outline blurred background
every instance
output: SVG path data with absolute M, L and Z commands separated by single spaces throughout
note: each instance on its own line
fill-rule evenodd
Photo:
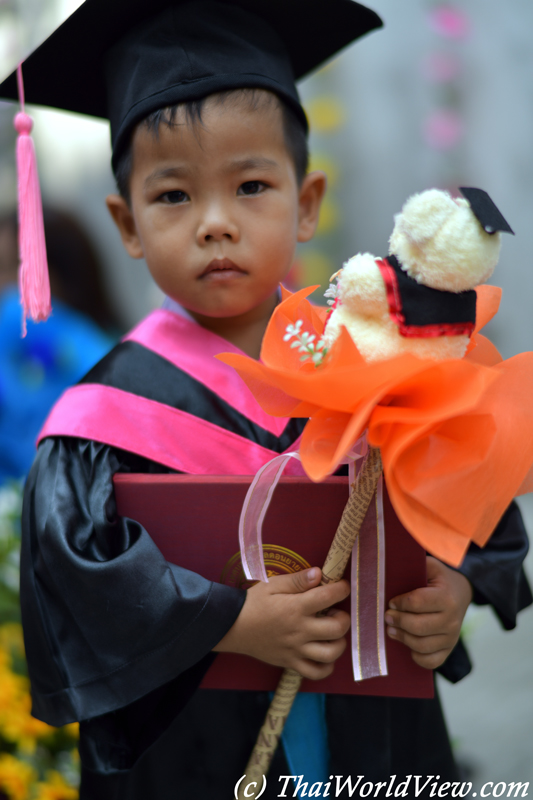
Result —
M 492 281 L 504 289 L 502 306 L 488 333 L 506 358 L 533 346 L 533 279 L 528 232 L 533 226 L 533 13 L 532 0 L 463 0 L 369 0 L 368 4 L 384 17 L 386 27 L 350 48 L 300 86 L 311 124 L 312 166 L 326 171 L 330 185 L 316 238 L 300 249 L 288 282 L 294 288 L 316 282 L 323 287 L 315 296 L 319 302 L 330 275 L 359 250 L 385 256 L 394 216 L 409 195 L 434 186 L 455 192 L 460 184 L 487 189 L 517 235 L 504 237 L 502 256 Z M 35 121 L 34 133 L 45 205 L 50 210 L 47 237 L 69 243 L 54 259 L 54 329 L 38 335 L 31 326 L 26 344 L 19 344 L 16 301 L 10 289 L 15 264 L 13 213 L 16 201 L 13 106 L 0 102 L 0 304 L 0 342 L 9 352 L 0 363 L 0 451 L 12 452 L 7 421 L 16 410 L 27 433 L 24 459 L 0 458 L 0 590 L 0 622 L 15 622 L 17 519 L 22 479 L 31 458 L 33 431 L 62 387 L 76 380 L 123 332 L 163 300 L 142 263 L 128 259 L 103 205 L 105 195 L 114 190 L 107 123 L 44 109 L 30 109 Z M 480 786 L 486 781 L 533 781 L 533 609 L 523 612 L 517 631 L 504 634 L 489 610 L 471 609 L 464 629 L 475 665 L 474 673 L 457 686 L 441 685 L 452 738 L 467 778 Z M 80 4 L 75 0 L 0 0 L 0 76 L 4 76 Z M 30 730 L 25 739 L 5 732 L 0 694 L 0 797 L 6 793 L 1 775 L 17 775 L 17 765 L 2 756 L 16 757 L 23 742 L 35 761 L 43 799 L 46 787 L 56 781 L 56 797 L 74 797 L 75 767 L 68 736 L 44 747 L 50 732 Z M 69 281 L 69 262 L 74 270 L 83 261 L 86 284 L 80 298 L 79 281 Z M 17 657 L 17 628 L 10 628 L 12 638 L 3 640 L 13 665 Z M 32 409 L 16 408 L 22 386 L 26 397 L 40 395 Z M 78 334 L 65 334 L 68 314 L 76 314 Z M 533 499 L 520 501 L 533 531 Z

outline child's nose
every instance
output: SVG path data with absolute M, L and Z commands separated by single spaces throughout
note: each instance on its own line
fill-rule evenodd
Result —
M 224 208 L 217 205 L 206 210 L 198 227 L 197 236 L 199 245 L 209 241 L 222 241 L 226 239 L 237 242 L 240 237 L 238 227 Z

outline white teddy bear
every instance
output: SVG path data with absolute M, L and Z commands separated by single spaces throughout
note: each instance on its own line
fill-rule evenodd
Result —
M 369 253 L 357 254 L 334 277 L 338 286 L 332 284 L 326 295 L 336 298 L 323 337 L 328 348 L 338 336 L 342 325 L 346 328 L 366 361 L 379 361 L 407 352 L 430 359 L 460 358 L 465 354 L 475 321 L 475 293 L 470 290 L 491 277 L 498 260 L 501 242 L 500 230 L 512 231 L 486 193 L 477 189 L 460 190 L 471 199 L 453 198 L 446 192 L 433 189 L 413 196 L 405 203 L 401 213 L 395 216 L 395 225 L 391 236 L 388 259 L 377 259 Z

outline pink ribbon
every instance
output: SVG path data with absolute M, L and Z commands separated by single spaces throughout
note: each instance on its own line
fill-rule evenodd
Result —
M 384 617 L 385 609 L 385 534 L 383 500 L 383 478 L 380 476 L 375 496 L 371 503 L 352 552 L 351 571 L 351 614 L 352 662 L 355 681 L 388 674 L 385 643 Z
M 387 674 L 384 625 L 385 583 L 385 540 L 383 502 L 383 482 L 380 478 L 374 500 L 371 504 L 352 552 L 351 586 L 352 638 L 352 659 L 355 681 Z M 247 579 L 268 582 L 263 556 L 262 527 L 275 489 L 290 459 L 301 460 L 298 452 L 293 451 L 276 457 L 260 468 L 250 486 L 244 501 L 239 523 L 239 542 L 243 568 Z M 356 473 L 356 462 L 366 455 L 368 448 L 366 438 L 362 437 L 356 443 L 348 455 L 341 463 L 349 465 L 349 483 L 351 492 Z

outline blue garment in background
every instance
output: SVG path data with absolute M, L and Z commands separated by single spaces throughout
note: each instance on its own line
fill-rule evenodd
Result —
M 291 793 L 287 796 L 296 796 L 292 793 L 299 787 L 298 797 L 308 796 L 312 786 L 317 782 L 325 786 L 329 775 L 329 748 L 325 712 L 325 695 L 321 693 L 298 693 L 284 726 L 281 739 L 288 767 L 291 775 L 296 776 Z M 269 698 L 273 698 L 272 692 Z M 301 781 L 297 780 L 302 776 Z
M 36 324 L 28 320 L 26 337 L 21 339 L 21 310 L 17 288 L 9 287 L 0 296 L 0 485 L 8 478 L 20 478 L 26 475 L 34 458 L 36 437 L 51 407 L 65 389 L 76 382 L 109 351 L 115 342 L 89 318 L 54 299 L 53 314 L 47 322 Z

